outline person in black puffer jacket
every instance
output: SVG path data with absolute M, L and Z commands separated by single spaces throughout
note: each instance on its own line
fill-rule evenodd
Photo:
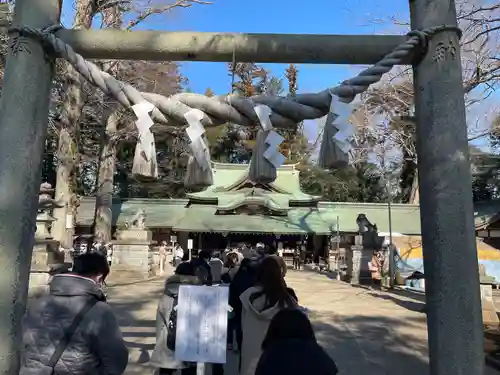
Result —
M 80 375 L 95 374 L 122 375 L 128 363 L 128 350 L 123 339 L 117 320 L 102 291 L 101 286 L 110 270 L 105 256 L 94 253 L 79 255 L 71 273 L 55 275 L 51 280 L 48 294 L 28 302 L 27 310 L 22 325 L 21 366 L 19 375 L 37 375 L 49 373 L 60 375 Z M 50 360 L 59 344 L 78 314 L 85 309 L 85 305 L 89 307 L 59 358 L 55 359 L 54 367 L 49 365 Z

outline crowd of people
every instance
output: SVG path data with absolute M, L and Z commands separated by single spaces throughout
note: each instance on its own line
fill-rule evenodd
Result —
M 171 319 L 176 303 L 180 285 L 204 285 L 225 284 L 229 285 L 229 301 L 232 311 L 228 318 L 227 349 L 234 352 L 238 357 L 238 369 L 240 375 L 269 375 L 277 373 L 300 374 L 312 373 L 327 375 L 337 374 L 337 368 L 334 362 L 317 343 L 310 321 L 299 304 L 298 298 L 293 289 L 288 287 L 285 280 L 287 266 L 283 259 L 275 252 L 258 243 L 255 248 L 227 249 L 223 252 L 215 251 L 201 251 L 196 259 L 181 262 L 175 269 L 175 274 L 166 279 L 164 294 L 159 303 L 157 313 L 156 345 L 150 362 L 159 369 L 160 374 L 172 374 L 180 370 L 183 375 L 191 375 L 196 373 L 196 364 L 183 362 L 175 360 L 175 348 L 168 345 L 170 332 L 169 326 L 176 324 Z M 212 364 L 212 375 L 224 375 L 223 364 Z
M 112 262 L 113 252 L 113 244 L 110 242 L 107 243 L 102 241 L 94 241 L 90 246 L 84 241 L 75 241 L 72 248 L 69 251 L 73 260 L 77 259 L 81 255 L 89 253 L 97 253 L 103 256 L 105 256 L 108 263 L 111 267 Z
M 179 372 L 183 375 L 195 375 L 196 364 L 176 360 L 175 355 L 177 305 L 180 285 L 211 285 L 226 284 L 229 288 L 229 301 L 232 311 L 228 316 L 227 348 L 238 356 L 238 370 L 240 375 L 269 375 L 279 373 L 303 375 L 310 373 L 325 375 L 334 375 L 338 372 L 335 363 L 317 343 L 312 326 L 293 289 L 288 287 L 285 280 L 287 268 L 283 258 L 262 246 L 248 249 L 227 249 L 222 252 L 200 251 L 197 258 L 176 262 L 174 274 L 166 278 L 163 293 L 158 304 L 156 323 L 156 342 L 150 363 L 158 369 L 159 375 L 173 374 Z M 57 275 L 51 280 L 49 293 L 30 303 L 24 318 L 21 355 L 21 375 L 33 375 L 43 373 L 73 375 L 96 373 L 110 375 L 122 375 L 128 363 L 128 350 L 125 344 L 117 321 L 102 290 L 110 266 L 103 252 L 88 252 L 79 256 L 70 273 Z M 223 375 L 225 367 L 221 364 L 211 364 L 212 375 Z

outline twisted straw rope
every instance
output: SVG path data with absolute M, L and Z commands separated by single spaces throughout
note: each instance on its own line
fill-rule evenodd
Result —
M 273 111 L 270 119 L 274 127 L 294 129 L 300 121 L 320 118 L 328 114 L 329 126 L 325 127 L 318 163 L 326 169 L 346 162 L 349 158 L 348 154 L 340 150 L 333 137 L 338 130 L 330 122 L 332 115 L 329 110 L 332 95 L 337 95 L 342 101 L 349 103 L 359 94 L 367 90 L 369 86 L 377 82 L 396 65 L 401 64 L 419 46 L 421 56 L 426 52 L 429 37 L 441 31 L 456 31 L 461 37 L 461 30 L 454 26 L 441 26 L 419 31 L 412 31 L 407 34 L 408 39 L 372 67 L 364 70 L 355 77 L 345 81 L 339 86 L 327 89 L 315 94 L 300 94 L 293 97 L 274 97 L 259 95 L 246 98 L 231 94 L 226 96 L 207 97 L 203 95 L 188 93 L 177 94 L 168 98 L 158 94 L 140 92 L 132 86 L 116 79 L 75 52 L 71 46 L 64 42 L 54 34 L 62 26 L 54 25 L 41 30 L 26 27 L 12 28 L 9 32 L 18 34 L 13 40 L 11 45 L 12 51 L 19 42 L 19 36 L 31 38 L 39 41 L 47 54 L 53 54 L 68 61 L 75 69 L 91 83 L 102 90 L 106 94 L 112 96 L 125 107 L 129 108 L 146 100 L 156 105 L 151 117 L 157 122 L 172 125 L 186 125 L 185 114 L 193 108 L 201 110 L 204 114 L 202 125 L 206 127 L 215 126 L 229 122 L 245 126 L 251 126 L 260 123 L 254 109 L 256 104 L 268 105 Z M 253 181 L 273 181 L 276 177 L 276 168 L 262 160 L 266 142 L 260 133 L 260 138 L 250 164 L 250 176 Z M 213 177 L 211 169 L 205 171 L 194 158 L 190 158 L 185 183 L 192 185 L 210 185 Z M 139 157 L 134 159 L 134 170 L 141 175 L 154 176 L 155 165 Z
M 413 31 L 408 34 L 408 40 L 397 47 L 377 64 L 361 72 L 355 77 L 345 81 L 341 85 L 313 94 L 299 94 L 293 97 L 274 97 L 259 95 L 246 98 L 232 94 L 224 96 L 207 97 L 203 95 L 190 93 L 182 93 L 167 97 L 154 93 L 140 92 L 132 86 L 116 79 L 91 62 L 87 61 L 70 46 L 54 34 L 61 26 L 52 26 L 42 30 L 24 27 L 10 29 L 9 33 L 17 33 L 18 36 L 31 38 L 39 41 L 46 51 L 66 60 L 86 79 L 105 93 L 112 96 L 126 108 L 147 100 L 157 107 L 152 113 L 153 119 L 157 122 L 172 125 L 186 125 L 184 114 L 193 108 L 201 110 L 205 114 L 201 123 L 207 128 L 230 122 L 245 126 L 252 126 L 259 122 L 254 110 L 254 105 L 261 104 L 269 106 L 273 111 L 271 118 L 273 126 L 277 128 L 295 128 L 298 123 L 304 120 L 321 118 L 328 113 L 332 94 L 339 96 L 344 102 L 351 102 L 356 95 L 366 91 L 369 86 L 377 82 L 396 65 L 401 64 L 419 45 L 425 48 L 428 37 L 446 29 L 457 29 L 453 27 L 442 26 L 420 31 Z

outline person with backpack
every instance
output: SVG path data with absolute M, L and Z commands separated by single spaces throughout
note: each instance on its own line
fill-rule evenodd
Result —
M 176 371 L 181 370 L 182 375 L 192 375 L 196 374 L 196 364 L 182 362 L 175 359 L 175 345 L 177 322 L 177 315 L 175 307 L 178 305 L 178 299 L 179 289 L 181 285 L 203 285 L 204 281 L 197 273 L 196 266 L 193 261 L 180 263 L 176 269 L 174 275 L 166 279 L 164 288 L 164 292 L 158 304 L 156 322 L 156 342 L 150 363 L 159 369 L 159 375 L 170 375 L 176 373 Z
M 97 374 L 116 375 L 123 374 L 128 363 L 128 351 L 116 318 L 106 300 L 101 288 L 110 269 L 106 257 L 97 253 L 86 253 L 75 258 L 75 262 L 72 273 L 56 274 L 50 282 L 49 293 L 29 302 L 22 325 L 21 364 L 20 375 L 38 375 L 42 374 L 75 375 Z

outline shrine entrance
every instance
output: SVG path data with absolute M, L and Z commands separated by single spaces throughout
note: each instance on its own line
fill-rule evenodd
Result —
M 202 248 L 205 249 L 215 250 L 224 249 L 228 247 L 232 248 L 244 245 L 254 247 L 259 243 L 264 244 L 267 248 L 276 249 L 280 246 L 292 249 L 303 244 L 312 252 L 313 250 L 313 244 L 309 237 L 310 236 L 294 235 L 277 235 L 269 233 L 215 233 L 200 233 Z

